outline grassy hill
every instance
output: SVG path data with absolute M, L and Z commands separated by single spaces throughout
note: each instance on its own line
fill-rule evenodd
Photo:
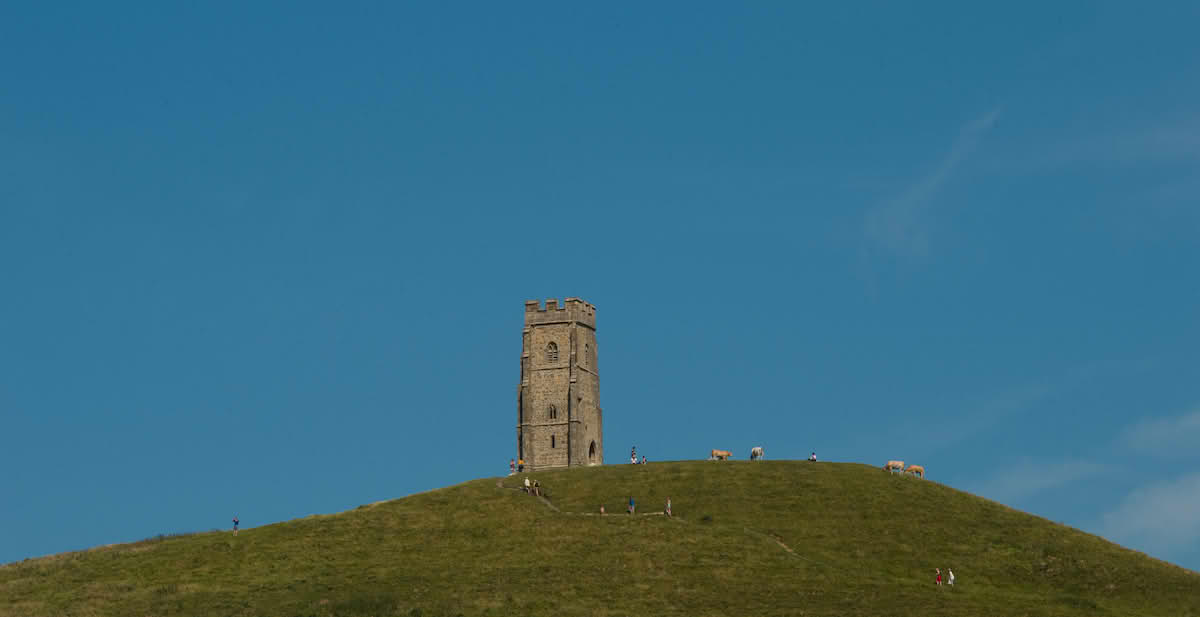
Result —
M 0 567 L 0 616 L 187 615 L 387 616 L 396 615 L 636 615 L 1123 616 L 1200 617 L 1200 574 L 1122 548 L 1102 539 L 932 482 L 894 476 L 867 465 L 782 461 L 704 462 L 623 465 L 534 473 L 548 495 L 548 504 L 516 490 L 522 477 L 480 480 L 327 516 L 316 516 L 243 531 L 238 537 L 219 532 L 152 540 L 30 560 Z M 675 517 L 624 515 L 624 504 L 633 494 L 642 513 L 659 510 L 670 495 Z M 934 587 L 934 567 L 955 569 L 956 587 Z M 596 516 L 602 503 L 610 514 Z

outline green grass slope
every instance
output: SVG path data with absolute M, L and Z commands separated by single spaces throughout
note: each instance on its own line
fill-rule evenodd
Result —
M 865 465 L 782 461 L 702 462 L 610 466 L 529 474 L 541 482 L 552 506 L 515 490 L 521 478 L 485 479 L 331 515 L 311 517 L 243 531 L 239 536 L 218 532 L 140 542 L 25 561 L 0 567 L 0 616 L 182 615 L 379 616 L 404 615 L 634 615 L 1125 616 L 1200 617 L 1200 575 L 1123 548 L 1098 538 L 932 482 L 892 475 Z M 623 514 L 628 495 L 636 497 L 640 514 L 659 510 L 670 495 L 676 517 Z M 954 568 L 959 585 L 934 587 L 934 567 Z M 610 514 L 595 515 L 603 503 Z

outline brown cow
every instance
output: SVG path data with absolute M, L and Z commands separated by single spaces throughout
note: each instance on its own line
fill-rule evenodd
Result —
M 918 477 L 924 478 L 925 471 L 923 467 L 915 464 L 909 466 L 905 469 L 905 473 L 910 473 Z
M 710 460 L 726 460 L 732 456 L 732 452 L 728 451 L 713 449 L 710 455 Z
M 894 460 L 890 460 L 883 466 L 883 470 L 888 471 L 898 471 L 903 472 L 905 468 L 903 461 Z

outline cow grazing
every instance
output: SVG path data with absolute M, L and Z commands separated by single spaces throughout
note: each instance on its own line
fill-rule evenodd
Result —
M 710 460 L 726 460 L 732 456 L 732 452 L 728 451 L 713 449 L 710 455 Z
M 895 472 L 903 472 L 905 468 L 904 461 L 893 460 L 889 460 L 883 467 L 884 471 Z
M 763 459 L 765 455 L 764 449 L 760 446 L 752 448 L 750 455 L 750 460 L 754 461 Z
M 924 478 L 925 471 L 923 467 L 918 465 L 909 465 L 905 472 L 910 473 L 918 477 Z

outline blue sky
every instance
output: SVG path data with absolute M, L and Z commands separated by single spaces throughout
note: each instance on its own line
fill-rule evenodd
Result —
M 766 447 L 768 458 L 922 462 L 931 478 L 1200 570 L 1200 326 L 1200 51 L 1195 4 L 1126 5 L 1090 3 L 822 7 L 688 3 L 591 7 L 483 3 L 431 8 L 370 4 L 3 4 L 0 13 L 0 393 L 0 562 L 165 533 L 225 527 L 236 512 L 247 527 L 330 511 L 505 472 L 515 444 L 515 402 L 524 300 L 580 296 L 596 305 L 608 463 L 635 445 L 652 460 L 701 458 L 712 448 Z

